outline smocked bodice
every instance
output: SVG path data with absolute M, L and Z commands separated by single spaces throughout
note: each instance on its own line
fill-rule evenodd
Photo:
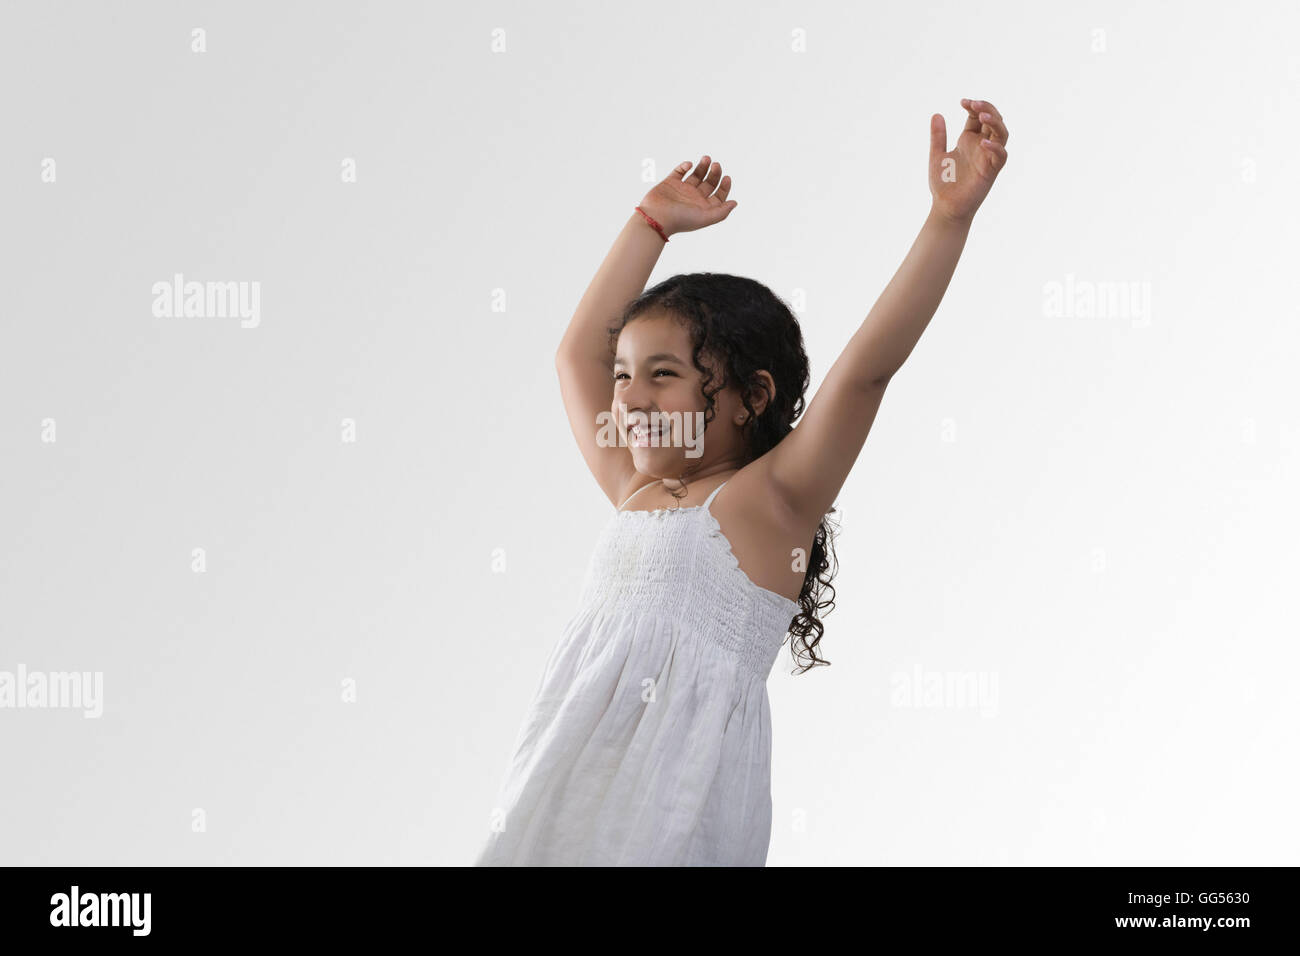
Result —
M 674 622 L 733 656 L 738 664 L 751 673 L 767 678 L 800 605 L 786 597 L 756 585 L 741 569 L 729 543 L 707 504 L 685 508 L 616 512 L 601 532 L 584 581 L 581 598 L 583 608 L 633 609 L 649 614 L 670 616 Z

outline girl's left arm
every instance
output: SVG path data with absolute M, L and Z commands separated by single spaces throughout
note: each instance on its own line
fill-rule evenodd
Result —
M 989 102 L 962 99 L 969 117 L 953 151 L 946 152 L 946 128 L 941 114 L 931 116 L 930 183 L 933 206 L 901 266 L 831 369 L 796 427 L 763 459 L 770 490 L 789 512 L 815 524 L 829 511 L 863 446 L 891 377 L 909 356 L 940 303 L 957 264 L 975 214 L 1006 159 L 1007 130 L 1001 116 Z

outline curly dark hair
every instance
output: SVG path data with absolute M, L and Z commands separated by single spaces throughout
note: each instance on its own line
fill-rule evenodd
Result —
M 611 357 L 621 331 L 630 322 L 652 310 L 663 310 L 676 317 L 688 330 L 692 343 L 692 364 L 704 375 L 705 430 L 716 415 L 714 395 L 730 384 L 736 385 L 748 414 L 745 428 L 746 464 L 758 459 L 785 438 L 805 408 L 805 393 L 810 382 L 809 364 L 799 323 L 788 306 L 766 286 L 752 278 L 707 272 L 675 275 L 650 288 L 628 304 L 609 330 Z M 834 529 L 827 515 L 818 526 L 798 602 L 801 608 L 788 628 L 797 674 L 831 662 L 817 656 L 816 648 L 825 630 L 817 612 L 834 608 L 835 591 L 830 582 L 838 568 L 833 547 Z M 777 391 L 760 415 L 755 413 L 749 396 L 763 390 L 763 380 L 756 375 L 760 369 L 770 372 Z M 700 361 L 702 353 L 716 357 L 724 371 L 724 380 L 713 387 L 713 372 Z M 796 649 L 795 638 L 803 644 Z

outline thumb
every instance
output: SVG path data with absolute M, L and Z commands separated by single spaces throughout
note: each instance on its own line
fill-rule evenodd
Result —
M 932 115 L 930 123 L 930 157 L 933 162 L 941 155 L 947 152 L 946 145 L 946 125 L 943 115 L 937 113 Z

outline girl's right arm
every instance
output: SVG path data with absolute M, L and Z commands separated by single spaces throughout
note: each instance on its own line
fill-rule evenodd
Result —
M 582 454 L 603 492 L 617 508 L 624 500 L 636 473 L 630 450 L 621 443 L 601 445 L 599 415 L 611 411 L 614 387 L 608 331 L 627 304 L 643 291 L 666 243 L 640 213 L 633 210 L 582 298 L 554 357 L 568 420 Z M 725 218 L 737 204 L 724 202 L 731 183 L 705 155 L 690 176 L 683 178 L 691 163 L 682 163 L 644 197 L 640 204 L 668 235 L 697 229 Z
M 603 492 L 616 507 L 622 503 L 621 493 L 636 472 L 630 450 L 624 444 L 598 444 L 598 414 L 611 411 L 614 382 L 607 330 L 628 303 L 643 291 L 665 243 L 639 212 L 633 210 L 582 298 L 554 357 L 568 420 L 582 454 Z

